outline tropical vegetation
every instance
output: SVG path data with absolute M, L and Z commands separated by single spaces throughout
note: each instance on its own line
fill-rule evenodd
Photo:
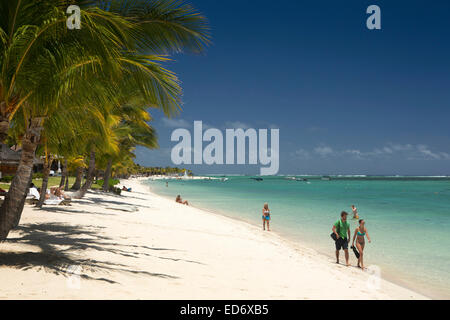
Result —
M 73 0 L 9 0 L 0 2 L 0 142 L 21 147 L 21 158 L 16 172 L 0 209 L 0 240 L 5 239 L 10 231 L 19 224 L 29 184 L 32 180 L 33 166 L 36 156 L 44 161 L 41 196 L 38 206 L 42 205 L 49 179 L 50 165 L 57 158 L 63 165 L 63 174 L 59 184 L 67 189 L 71 188 L 78 190 L 75 197 L 82 197 L 93 184 L 96 174 L 102 170 L 105 181 L 109 180 L 112 174 L 118 176 L 136 167 L 133 162 L 136 145 L 154 149 L 158 146 L 156 134 L 152 128 L 149 108 L 159 108 L 169 117 L 179 113 L 182 91 L 177 76 L 165 67 L 170 55 L 187 51 L 197 53 L 202 52 L 209 42 L 209 28 L 206 19 L 196 9 L 180 0 Z M 66 25 L 67 16 L 66 10 L 69 5 L 78 5 L 81 10 L 81 29 L 69 30 Z M 76 175 L 75 182 L 70 186 L 69 175 Z M 105 182 L 104 190 L 108 191 L 109 181 Z M 87 177 L 82 185 L 84 173 Z

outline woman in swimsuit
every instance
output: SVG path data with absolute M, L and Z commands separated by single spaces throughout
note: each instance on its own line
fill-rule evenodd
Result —
M 355 239 L 357 240 L 356 247 L 359 252 L 360 256 L 358 260 L 358 267 L 359 267 L 364 270 L 363 255 L 363 253 L 365 245 L 365 237 L 366 235 L 369 242 L 370 243 L 371 241 L 366 228 L 365 226 L 365 222 L 362 218 L 360 221 L 359 219 L 359 225 L 355 230 L 352 245 L 353 247 L 355 243 Z
M 356 208 L 353 204 L 351 207 L 353 214 L 353 219 L 359 219 L 359 216 Z
M 189 205 L 188 201 L 186 200 L 187 201 L 183 201 L 180 195 L 177 195 L 176 200 L 174 200 L 178 203 L 185 205 Z
M 263 230 L 265 230 L 265 226 L 267 222 L 267 230 L 270 231 L 270 225 L 269 227 L 270 217 L 270 211 L 268 207 L 268 203 L 265 203 L 263 208 L 262 210 L 263 216 L 262 214 L 263 226 Z

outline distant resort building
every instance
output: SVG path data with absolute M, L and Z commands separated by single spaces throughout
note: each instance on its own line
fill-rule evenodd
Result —
M 4 176 L 10 175 L 14 175 L 16 172 L 20 161 L 21 153 L 21 147 L 15 146 L 10 147 L 5 144 L 0 144 L 0 178 Z M 42 170 L 43 164 L 43 160 L 36 158 L 34 160 L 33 172 L 37 172 L 38 170 Z
M 0 177 L 7 175 L 14 175 L 16 171 L 19 164 L 21 153 L 20 151 L 15 151 L 11 149 L 8 145 L 4 144 L 0 144 Z

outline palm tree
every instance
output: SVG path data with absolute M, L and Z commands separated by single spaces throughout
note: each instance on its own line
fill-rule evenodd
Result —
M 138 121 L 133 121 L 131 117 L 127 113 L 127 119 L 122 119 L 118 126 L 115 127 L 114 130 L 119 139 L 119 152 L 115 154 L 107 154 L 107 163 L 104 176 L 103 191 L 108 191 L 109 187 L 109 180 L 111 175 L 111 171 L 113 163 L 121 162 L 124 159 L 131 159 L 135 157 L 133 151 L 137 145 L 146 147 L 152 149 L 158 147 L 156 134 L 153 129 L 145 120 L 150 121 L 150 116 L 145 109 L 141 107 L 137 107 L 135 112 L 142 115 L 136 119 Z
M 66 178 L 67 180 L 69 179 L 68 170 L 68 161 L 66 157 L 64 160 L 64 162 L 62 162 L 61 179 L 59 186 L 61 188 L 63 188 L 66 182 Z
M 201 51 L 208 42 L 208 31 L 205 19 L 191 7 L 178 1 L 119 1 L 73 1 L 82 8 L 82 29 L 75 32 L 67 30 L 65 25 L 66 17 L 64 12 L 67 1 L 55 0 L 34 1 L 30 0 L 0 1 L 0 140 L 4 141 L 19 112 L 23 120 L 22 151 L 21 160 L 10 189 L 0 210 L 0 239 L 4 239 L 20 216 L 30 177 L 35 153 L 49 110 L 61 108 L 71 104 L 85 107 L 111 105 L 116 105 L 113 94 L 117 90 L 124 74 L 131 76 L 151 105 L 161 108 L 169 115 L 178 109 L 180 92 L 175 75 L 161 67 L 160 62 L 166 59 L 160 55 L 184 50 Z M 152 52 L 144 57 L 141 52 Z
M 88 155 L 89 159 L 88 169 L 85 183 L 81 187 L 78 192 L 73 196 L 76 198 L 82 198 L 93 183 L 94 178 L 96 154 L 97 150 L 103 150 L 106 152 L 118 152 L 119 145 L 118 144 L 118 140 L 112 128 L 118 121 L 117 117 L 114 117 L 110 115 L 105 115 L 97 113 L 95 117 L 90 117 L 85 120 L 85 127 L 89 127 L 89 134 L 84 137 L 85 151 Z
M 0 84 L 0 139 L 4 140 L 8 133 L 11 124 L 18 112 L 22 112 L 24 133 L 21 140 L 22 148 L 21 159 L 15 176 L 0 210 L 0 239 L 5 239 L 10 229 L 16 225 L 21 214 L 31 174 L 35 152 L 40 140 L 40 135 L 48 108 L 55 107 L 59 96 L 64 94 L 71 89 L 71 81 L 83 79 L 73 74 L 69 77 L 65 69 L 84 58 L 85 63 L 94 57 L 105 63 L 112 58 L 118 59 L 120 49 L 126 42 L 118 43 L 119 37 L 108 37 L 105 31 L 104 39 L 99 38 L 99 33 L 92 32 L 104 22 L 89 21 L 85 25 L 87 30 L 92 31 L 91 35 L 85 32 L 79 34 L 69 33 L 63 27 L 65 19 L 62 10 L 56 10 L 55 1 L 41 1 L 37 2 L 27 1 L 2 1 L 0 13 L 6 14 L 5 19 L 7 23 L 2 25 L 0 33 L 0 61 L 1 65 Z M 126 27 L 128 23 L 124 19 L 112 17 L 112 20 Z M 100 43 L 111 49 L 111 54 L 101 47 Z M 33 19 L 34 15 L 41 18 Z M 95 45 L 93 40 L 100 42 Z M 79 69 L 84 69 L 83 63 Z M 114 69 L 108 68 L 112 73 Z M 91 13 L 86 13 L 87 18 Z M 106 32 L 106 26 L 102 26 Z
M 70 189 L 75 190 L 79 190 L 81 187 L 82 179 L 86 165 L 82 156 L 79 156 L 71 159 L 73 160 L 69 162 L 69 167 L 71 166 L 73 167 L 76 174 L 75 175 L 76 178 L 74 183 Z M 68 179 L 66 182 L 67 189 L 65 186 L 65 191 L 69 191 L 68 184 Z

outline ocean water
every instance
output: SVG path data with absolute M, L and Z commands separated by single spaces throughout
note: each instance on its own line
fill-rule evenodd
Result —
M 248 176 L 228 177 L 228 181 L 212 180 L 169 180 L 167 188 L 165 180 L 146 181 L 153 192 L 174 199 L 178 193 L 193 205 L 256 225 L 261 225 L 261 214 L 263 203 L 268 202 L 271 213 L 271 230 L 293 241 L 298 241 L 330 257 L 334 256 L 334 244 L 330 237 L 332 225 L 339 217 L 341 210 L 351 213 L 350 205 L 354 204 L 358 210 L 360 218 L 365 219 L 368 232 L 372 240 L 370 245 L 366 239 L 365 266 L 376 265 L 381 269 L 382 277 L 415 290 L 433 298 L 450 298 L 450 178 L 374 177 L 333 177 L 328 181 L 324 181 L 317 177 L 307 177 L 309 182 L 289 180 L 284 177 L 264 177 L 262 181 L 257 181 Z M 350 219 L 352 235 L 357 221 Z M 351 264 L 356 264 L 356 259 L 351 251 Z M 342 252 L 340 260 L 344 261 Z

